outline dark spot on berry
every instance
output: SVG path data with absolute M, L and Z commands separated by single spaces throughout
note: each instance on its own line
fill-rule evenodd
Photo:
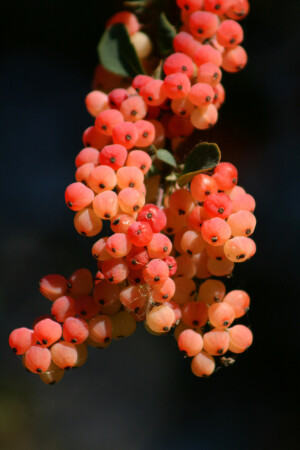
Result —
M 132 110 L 130 114 L 133 116 L 136 116 L 137 115 L 137 111 L 136 110 Z
M 163 250 L 165 253 L 168 249 L 168 247 L 166 246 L 165 247 L 164 245 Z
M 177 89 L 179 90 L 182 90 L 183 88 L 183 86 L 181 85 L 177 85 Z
M 173 228 L 170 227 L 166 229 L 167 234 L 168 233 L 172 233 L 173 232 Z
M 107 125 L 103 124 L 101 128 L 104 130 L 107 130 Z
M 91 147 L 91 143 L 87 142 L 86 141 L 86 145 L 85 143 L 86 147 Z
M 219 297 L 220 296 L 214 296 L 213 298 L 216 303 L 219 303 L 221 301 Z
M 186 114 L 186 112 L 187 111 L 184 110 L 180 111 L 180 115 L 182 115 L 182 116 Z
M 116 219 L 113 221 L 113 225 L 118 225 L 120 223 L 120 219 L 118 219 L 120 218 Z
M 103 189 L 105 188 L 105 184 L 104 183 L 100 183 L 99 186 L 102 190 Z
M 249 228 L 247 229 L 246 229 L 245 233 L 246 235 L 250 235 L 251 233 L 251 229 Z
M 191 323 L 196 327 L 200 326 L 199 325 L 199 322 L 196 320 L 195 320 Z
M 163 326 L 163 331 L 167 332 L 168 330 L 169 332 L 169 327 L 165 326 L 164 328 Z
M 158 277 L 157 275 L 154 279 L 155 282 L 158 282 L 160 279 L 159 275 Z
M 242 255 L 238 255 L 237 254 L 236 259 L 240 260 L 238 259 L 241 259 L 245 258 L 246 255 L 244 254 L 240 254 Z
M 216 4 L 215 6 L 215 10 L 219 10 L 221 7 L 221 5 L 220 4 Z
M 224 213 L 224 208 L 222 207 L 221 206 L 218 210 L 219 213 L 222 214 Z
M 108 213 L 105 213 L 104 217 L 108 219 L 112 216 Z
M 187 71 L 187 68 L 184 64 L 182 67 L 182 71 Z
M 41 368 L 37 368 L 36 371 L 38 373 L 42 373 L 42 369 Z
M 205 193 L 205 195 L 210 195 L 210 191 L 208 190 L 206 190 Z
M 135 183 L 131 182 L 129 183 L 129 187 L 134 187 L 135 185 Z
M 237 66 L 236 67 L 237 70 L 241 70 L 243 67 L 243 65 L 241 64 Z
M 140 167 L 141 170 L 144 170 L 146 167 L 145 163 L 144 165 L 143 163 Z
M 224 350 L 223 347 L 222 349 L 218 349 L 217 352 L 219 354 L 223 354 Z
M 213 125 L 213 123 L 209 123 L 208 126 L 208 128 L 211 128 Z
M 153 97 L 152 96 L 148 96 L 148 101 L 152 101 L 153 99 Z
M 113 277 L 109 277 L 108 280 L 109 282 L 113 282 L 114 280 L 114 278 Z
M 111 163 L 115 163 L 116 159 L 115 157 L 111 157 L 110 160 Z
M 43 345 L 47 345 L 48 344 L 48 340 L 46 339 L 42 339 L 42 343 Z
M 17 348 L 12 348 L 12 351 L 15 353 L 17 353 Z
M 213 79 L 216 80 L 218 78 L 218 74 L 216 71 L 213 75 Z
M 185 211 L 180 209 L 178 211 L 179 216 L 180 215 L 185 215 Z
M 71 289 L 72 287 L 72 283 L 69 282 L 67 285 L 68 289 Z
M 165 295 L 161 298 L 166 299 L 170 296 L 166 294 L 167 295 Z
M 80 232 L 80 233 L 85 236 L 87 234 L 83 231 Z
M 217 100 L 218 96 L 217 92 L 214 96 L 214 100 Z
M 71 341 L 71 343 L 75 344 L 77 341 L 76 337 L 75 339 L 74 337 Z
M 189 5 L 185 4 L 184 7 L 184 8 L 187 12 L 189 9 Z
M 139 205 L 135 205 L 133 208 L 134 211 L 136 211 L 140 208 Z
M 69 207 L 72 207 L 73 203 L 70 201 L 67 202 L 67 203 Z
M 109 336 L 108 338 L 107 336 L 104 340 L 105 343 L 108 343 L 110 340 Z
M 149 212 L 146 216 L 149 220 L 150 219 L 152 218 L 152 213 Z
M 84 180 L 80 180 L 82 181 L 80 182 L 86 186 L 87 184 L 88 183 Z
M 187 250 L 187 253 L 191 255 L 193 254 L 191 250 Z
M 197 32 L 200 34 L 204 33 L 203 32 L 203 29 L 202 28 L 198 28 Z
M 142 281 L 141 280 L 140 278 L 136 278 L 135 281 L 136 284 L 138 284 Z
M 140 235 L 142 231 L 141 230 L 140 228 L 139 230 L 137 230 L 136 234 L 139 235 Z
M 229 325 L 229 321 L 224 321 L 223 324 L 224 326 L 228 326 Z
M 222 257 L 218 256 L 217 255 L 216 260 L 221 261 L 222 261 Z
M 200 206 L 204 206 L 204 202 L 198 202 L 199 207 Z
M 139 311 L 139 307 L 137 307 L 134 309 L 134 313 L 137 314 Z
M 211 97 L 209 96 L 207 96 L 206 99 L 207 102 L 210 102 L 211 101 Z
M 105 300 L 101 299 L 100 298 L 99 303 L 100 305 L 104 305 L 105 304 Z
M 148 137 L 149 133 L 147 131 L 143 133 L 143 137 L 146 137 L 144 138 Z
M 138 88 L 136 88 L 136 92 L 139 93 L 140 91 L 140 89 Z
M 131 264 L 136 265 L 137 265 L 137 260 L 136 259 L 132 259 L 131 262 Z
M 84 310 L 83 309 L 80 313 L 80 315 L 85 316 L 87 315 L 87 312 Z
M 128 134 L 125 136 L 125 138 L 128 142 L 129 141 L 131 140 L 132 136 Z
M 99 257 L 99 255 L 95 254 L 93 254 L 93 257 L 96 259 L 100 258 Z
M 235 42 L 235 38 L 231 38 L 229 42 L 230 44 L 234 44 Z
M 211 239 L 212 242 L 217 242 L 218 241 L 218 237 L 217 236 L 213 236 Z

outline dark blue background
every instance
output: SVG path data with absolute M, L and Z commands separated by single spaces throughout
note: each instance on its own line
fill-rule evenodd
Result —
M 298 262 L 299 196 L 297 190 L 299 154 L 299 91 L 296 67 L 299 62 L 299 2 L 264 1 L 252 0 L 250 16 L 242 23 L 245 30 L 245 46 L 249 54 L 249 63 L 243 72 L 224 76 L 227 99 L 221 110 L 218 125 L 203 136 L 221 147 L 223 158 L 237 164 L 240 183 L 256 198 L 258 223 L 255 238 L 258 248 L 255 258 L 239 267 L 232 282 L 250 293 L 252 301 L 250 316 L 254 337 L 254 346 L 231 368 L 220 371 L 209 380 L 198 379 L 191 374 L 188 362 L 183 360 L 171 337 L 154 338 L 140 328 L 132 338 L 114 344 L 106 351 L 92 351 L 86 365 L 79 370 L 68 373 L 60 384 L 51 388 L 23 370 L 19 360 L 11 354 L 7 344 L 8 333 L 15 327 L 30 326 L 34 317 L 48 311 L 51 304 L 38 293 L 38 280 L 47 273 L 69 274 L 79 267 L 95 268 L 90 253 L 90 240 L 80 237 L 73 228 L 73 215 L 64 204 L 64 191 L 67 184 L 73 181 L 75 156 L 82 147 L 81 134 L 92 122 L 84 107 L 84 97 L 90 90 L 93 69 L 97 63 L 96 48 L 105 21 L 118 7 L 118 1 L 12 1 L 4 3 L 1 14 L 2 43 L 0 84 L 1 112 L 0 127 L 1 149 L 1 248 L 0 319 L 1 323 L 0 404 L 0 447 L 6 450 L 52 450 L 56 449 L 147 450 L 157 449 L 220 450 L 235 449 L 250 450 L 292 450 L 297 448 L 299 423 L 297 387 L 297 357 L 299 353 L 299 289 Z

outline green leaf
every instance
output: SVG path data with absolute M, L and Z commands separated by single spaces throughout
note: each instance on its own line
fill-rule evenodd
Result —
M 192 178 L 199 173 L 206 171 L 215 167 L 219 162 L 221 157 L 221 153 L 219 148 L 217 144 L 204 142 L 199 144 L 190 152 L 185 161 L 184 167 L 182 172 L 178 179 L 178 183 L 181 187 L 189 183 Z
M 130 37 L 124 24 L 117 23 L 106 29 L 98 45 L 97 49 L 99 58 L 103 66 L 109 71 L 122 76 L 133 77 L 139 74 L 143 74 L 144 72 L 139 59 L 133 46 L 130 40 Z
M 166 13 L 161 13 L 158 18 L 157 37 L 159 50 L 162 56 L 167 56 L 173 49 L 173 40 L 176 34 L 176 30 L 174 26 L 170 23 L 165 14 Z
M 157 159 L 173 167 L 177 167 L 177 164 L 175 159 L 173 155 L 168 151 L 164 149 L 158 149 L 156 155 Z

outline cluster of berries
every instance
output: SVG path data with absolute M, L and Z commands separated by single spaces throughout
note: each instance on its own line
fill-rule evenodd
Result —
M 176 0 L 181 10 L 181 17 L 184 24 L 173 40 L 174 53 L 167 57 L 164 62 L 162 79 L 155 79 L 146 75 L 138 75 L 133 81 L 129 89 L 121 88 L 112 90 L 108 96 L 97 90 L 91 92 L 86 99 L 87 108 L 92 115 L 96 116 L 107 108 L 119 110 L 123 116 L 115 112 L 105 113 L 102 117 L 111 117 L 111 126 L 116 125 L 123 121 L 134 122 L 138 127 L 137 142 L 135 145 L 132 135 L 130 140 L 132 145 L 141 146 L 142 125 L 135 122 L 145 119 L 151 122 L 155 127 L 158 146 L 163 145 L 164 137 L 174 139 L 174 148 L 179 137 L 187 137 L 193 132 L 194 128 L 202 130 L 209 128 L 217 122 L 218 111 L 225 99 L 225 92 L 221 83 L 222 69 L 228 72 L 236 72 L 242 69 L 247 61 L 246 51 L 239 45 L 243 40 L 243 29 L 236 20 L 240 20 L 249 12 L 248 0 Z M 140 26 L 134 14 L 127 12 L 117 13 L 109 22 L 108 26 L 121 21 L 127 26 L 129 33 L 135 35 Z M 123 124 L 117 126 L 113 140 L 119 143 L 119 135 L 122 131 L 131 133 L 134 127 Z M 102 120 L 97 118 L 95 126 L 101 132 Z M 110 129 L 108 134 L 112 134 Z
M 12 331 L 9 341 L 12 348 L 17 354 L 24 354 L 24 364 L 31 372 L 40 373 L 41 379 L 47 383 L 53 383 L 61 378 L 65 369 L 82 365 L 87 355 L 86 344 L 102 348 L 108 346 L 112 337 L 118 339 L 133 333 L 137 322 L 144 322 L 148 331 L 154 334 L 164 334 L 176 327 L 174 333 L 180 350 L 193 359 L 191 368 L 196 376 L 210 375 L 215 369 L 214 356 L 223 356 L 228 350 L 234 353 L 241 353 L 252 343 L 252 334 L 248 328 L 240 324 L 229 328 L 235 319 L 243 316 L 249 307 L 249 296 L 243 291 L 232 291 L 225 296 L 225 284 L 209 277 L 214 276 L 228 276 L 233 271 L 234 263 L 248 260 L 255 252 L 255 242 L 249 237 L 254 231 L 256 220 L 252 212 L 255 207 L 254 198 L 237 185 L 237 170 L 231 163 L 220 163 L 211 174 L 197 174 L 191 182 L 190 188 L 177 189 L 164 199 L 165 208 L 150 204 L 139 206 L 137 213 L 130 200 L 130 195 L 125 198 L 125 208 L 122 202 L 118 203 L 114 211 L 101 207 L 100 217 L 97 207 L 93 209 L 83 201 L 79 189 L 71 199 L 78 210 L 75 218 L 77 230 L 80 224 L 86 235 L 90 235 L 99 230 L 98 221 L 105 217 L 104 210 L 109 212 L 113 234 L 109 237 L 102 237 L 93 244 L 92 253 L 98 263 L 98 269 L 94 281 L 91 273 L 85 269 L 77 270 L 68 280 L 59 275 L 50 275 L 41 279 L 40 286 L 41 293 L 53 302 L 50 316 L 36 320 L 33 330 L 23 328 Z M 120 192 L 128 190 L 136 191 L 135 187 L 124 187 Z M 85 221 L 77 218 L 79 214 L 86 215 Z M 116 213 L 119 206 L 122 211 Z
M 54 274 L 43 277 L 40 281 L 40 292 L 48 299 L 52 301 L 51 314 L 38 317 L 33 323 L 32 330 L 24 327 L 13 330 L 9 337 L 9 344 L 16 355 L 22 355 L 22 361 L 25 368 L 31 372 L 38 374 L 43 382 L 47 384 L 54 384 L 62 379 L 65 369 L 80 367 L 86 362 L 88 354 L 87 345 L 98 348 L 105 348 L 111 343 L 112 339 L 120 339 L 130 335 L 136 330 L 136 322 L 129 312 L 121 309 L 119 298 L 120 286 L 112 287 L 105 282 L 102 282 L 100 291 L 90 271 L 86 269 L 77 269 L 68 280 L 62 275 Z
M 40 292 L 52 302 L 51 314 L 38 317 L 34 322 L 32 329 L 23 327 L 13 330 L 9 337 L 9 344 L 14 353 L 21 356 L 23 365 L 28 371 L 38 374 L 41 380 L 46 384 L 52 385 L 61 380 L 66 370 L 80 367 L 86 362 L 88 355 L 88 346 L 104 349 L 108 347 L 113 339 L 118 340 L 133 334 L 136 328 L 136 321 L 143 320 L 136 311 L 144 309 L 145 327 L 151 334 L 160 335 L 172 329 L 180 351 L 186 356 L 193 357 L 190 368 L 194 374 L 201 377 L 211 375 L 216 367 L 216 356 L 219 364 L 229 365 L 234 362 L 235 355 L 243 352 L 252 344 L 252 334 L 249 328 L 241 324 L 231 326 L 234 320 L 243 316 L 249 309 L 250 299 L 246 291 L 236 290 L 226 293 L 225 284 L 218 280 L 207 280 L 200 284 L 198 292 L 187 293 L 188 285 L 181 283 L 181 287 L 185 287 L 185 298 L 180 296 L 178 300 L 166 301 L 158 306 L 153 306 L 155 298 L 155 289 L 151 291 L 147 285 L 131 286 L 122 289 L 122 284 L 111 285 L 105 281 L 93 280 L 91 272 L 86 269 L 79 269 L 73 273 L 69 279 L 57 274 L 43 277 L 40 281 Z M 171 293 L 168 288 L 164 290 L 163 283 L 158 289 Z M 196 298 L 190 301 L 191 295 Z
M 59 381 L 67 368 L 81 366 L 87 359 L 87 344 L 100 348 L 108 347 L 112 338 L 119 339 L 133 333 L 137 322 L 143 322 L 151 334 L 164 334 L 173 329 L 180 350 L 193 359 L 190 367 L 196 376 L 209 376 L 215 369 L 215 357 L 223 358 L 222 364 L 229 364 L 232 356 L 223 356 L 226 352 L 241 353 L 252 344 L 252 332 L 242 324 L 231 326 L 234 320 L 243 316 L 249 307 L 249 296 L 243 291 L 232 291 L 225 295 L 225 283 L 210 277 L 229 277 L 235 264 L 251 258 L 257 249 L 251 237 L 256 225 L 254 199 L 239 186 L 237 169 L 230 163 L 219 163 L 212 172 L 198 173 L 184 189 L 172 182 L 158 205 L 146 204 L 145 176 L 151 168 L 152 160 L 148 152 L 150 146 L 162 148 L 166 138 L 187 137 L 195 128 L 206 129 L 216 122 L 218 109 L 224 99 L 220 67 L 231 72 L 241 69 L 246 62 L 246 54 L 239 44 L 243 37 L 242 29 L 232 18 L 239 19 L 247 14 L 248 0 L 178 0 L 184 27 L 174 39 L 175 52 L 163 61 L 164 79 L 155 79 L 147 75 L 139 75 L 134 78 L 130 87 L 113 89 L 107 94 L 98 90 L 90 91 L 85 100 L 87 110 L 95 119 L 95 124 L 83 132 L 84 149 L 76 156 L 76 182 L 68 186 L 65 192 L 65 200 L 69 208 L 76 212 L 73 225 L 80 234 L 91 237 L 101 233 L 104 219 L 109 221 L 113 235 L 99 238 L 93 245 L 92 254 L 97 261 L 97 272 L 95 277 L 86 269 L 78 269 L 68 280 L 60 275 L 49 275 L 40 280 L 40 292 L 52 302 L 51 315 L 38 318 L 31 329 L 19 328 L 10 333 L 9 344 L 15 353 L 23 356 L 24 365 L 29 371 L 40 374 L 41 380 L 48 384 Z M 134 14 L 122 12 L 115 15 L 107 24 L 125 23 L 132 38 L 139 32 L 139 24 Z

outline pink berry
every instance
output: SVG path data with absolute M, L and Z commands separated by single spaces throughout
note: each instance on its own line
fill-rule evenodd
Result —
M 203 224 L 201 229 L 201 233 L 204 240 L 211 245 L 219 246 L 225 244 L 231 236 L 231 230 L 227 222 L 219 217 L 214 217 L 214 218 L 206 220 Z
M 86 107 L 89 113 L 94 117 L 96 117 L 99 113 L 108 108 L 108 99 L 107 95 L 103 92 L 97 90 L 93 91 L 92 91 L 86 96 L 85 101 Z
M 190 30 L 193 36 L 198 39 L 204 40 L 211 37 L 215 34 L 217 30 L 219 25 L 219 21 L 216 15 L 210 12 L 200 11 L 196 11 L 191 14 L 189 21 Z
M 114 145 L 110 145 L 104 146 L 100 152 L 99 157 L 99 164 L 104 165 L 111 167 L 115 171 L 119 169 L 120 167 L 124 166 L 127 156 L 127 152 L 126 148 L 122 145 L 116 144 L 112 144 Z
M 108 136 L 111 136 L 113 132 L 113 128 L 118 124 L 122 123 L 124 120 L 123 116 L 120 111 L 113 109 L 108 109 L 104 111 L 103 111 L 96 117 L 95 124 L 96 129 L 101 133 Z
M 23 327 L 22 328 L 18 328 L 12 331 L 9 336 L 9 345 L 14 353 L 17 355 L 21 355 L 25 353 L 36 341 L 33 330 Z
M 79 211 L 90 204 L 94 198 L 94 194 L 92 190 L 87 187 L 84 184 L 77 182 L 71 184 L 66 188 L 65 193 L 65 201 L 68 207 L 74 211 Z
M 181 73 L 185 75 L 190 79 L 194 72 L 194 67 L 193 60 L 188 56 L 183 53 L 173 53 L 165 60 L 163 68 L 166 75 L 174 74 L 177 73 Z

